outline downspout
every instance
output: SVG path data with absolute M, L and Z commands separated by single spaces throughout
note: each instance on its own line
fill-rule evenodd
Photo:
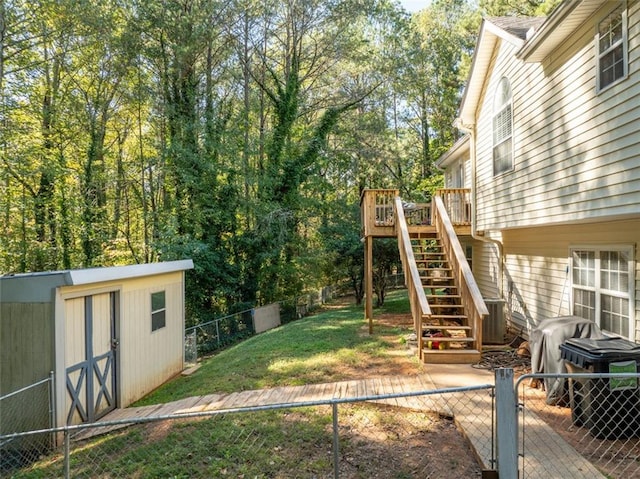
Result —
M 458 118 L 455 125 L 462 131 L 470 135 L 470 139 L 469 150 L 471 162 L 471 235 L 473 239 L 486 243 L 492 244 L 496 246 L 498 251 L 498 293 L 500 298 L 504 300 L 504 249 L 501 241 L 483 236 L 478 235 L 477 226 L 477 215 L 476 211 L 477 203 L 477 184 L 477 163 L 475 142 L 476 136 L 476 128 L 475 124 L 469 125 L 464 125 L 462 119 Z

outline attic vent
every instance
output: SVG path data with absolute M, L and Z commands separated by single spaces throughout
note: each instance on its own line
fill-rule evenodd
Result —
M 506 332 L 506 327 L 504 315 L 504 309 L 505 301 L 498 298 L 484 300 L 489 312 L 489 316 L 483 321 L 482 330 L 482 342 L 486 344 L 504 344 Z

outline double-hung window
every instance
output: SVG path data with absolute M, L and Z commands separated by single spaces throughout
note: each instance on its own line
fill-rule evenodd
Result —
M 594 321 L 602 330 L 619 335 L 626 338 L 634 339 L 633 315 L 634 270 L 633 251 L 631 247 L 618 247 L 590 248 L 575 248 L 571 252 L 572 274 L 572 296 L 573 314 Z
M 598 31 L 596 36 L 597 54 L 597 89 L 601 90 L 626 77 L 628 72 L 627 59 L 627 15 L 626 2 L 621 2 L 619 6 L 605 17 L 598 25 Z
M 513 144 L 512 137 L 513 125 L 512 96 L 510 84 L 509 80 L 504 76 L 499 83 L 494 97 L 493 112 L 493 170 L 494 176 L 509 170 L 513 169 Z

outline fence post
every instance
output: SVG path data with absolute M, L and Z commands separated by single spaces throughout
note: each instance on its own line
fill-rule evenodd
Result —
M 70 479 L 70 432 L 65 426 L 64 433 L 64 479 Z
M 501 478 L 518 478 L 518 461 L 517 398 L 514 386 L 514 371 L 510 368 L 500 368 L 495 371 L 497 438 L 497 455 L 498 473 Z
M 338 418 L 338 402 L 333 402 L 332 406 L 333 418 L 333 451 L 334 479 L 339 479 L 339 441 Z
M 54 371 L 50 371 L 49 378 L 48 386 L 49 412 L 49 427 L 53 429 L 56 425 L 56 421 L 55 396 L 55 376 Z M 55 442 L 54 435 L 51 435 L 50 440 L 50 446 L 54 446 Z

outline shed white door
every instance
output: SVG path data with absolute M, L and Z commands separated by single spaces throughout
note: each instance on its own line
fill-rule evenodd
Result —
M 74 424 L 95 421 L 116 407 L 116 369 L 115 365 L 117 341 L 116 336 L 116 292 L 111 292 L 66 300 L 65 307 L 65 348 L 67 407 L 67 424 Z

